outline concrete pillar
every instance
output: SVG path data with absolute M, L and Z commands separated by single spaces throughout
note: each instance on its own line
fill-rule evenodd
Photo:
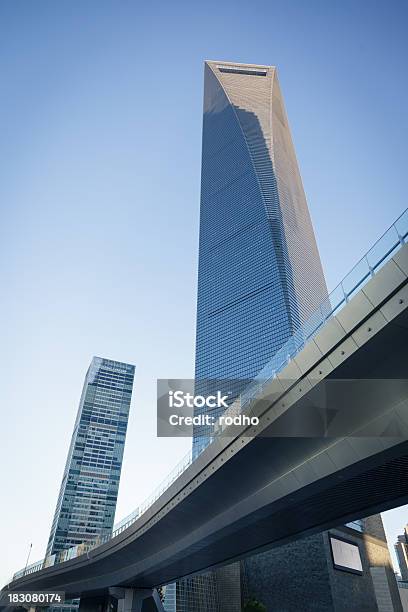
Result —
M 109 612 L 109 597 L 105 596 L 92 596 L 86 597 L 86 596 L 80 598 L 79 612 Z
M 110 596 L 116 598 L 118 602 L 117 612 L 165 612 L 158 593 L 156 589 L 143 589 L 131 588 L 111 587 L 109 591 Z

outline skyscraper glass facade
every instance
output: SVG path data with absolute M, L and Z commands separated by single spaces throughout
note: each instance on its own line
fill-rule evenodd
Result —
M 59 495 L 46 553 L 48 556 L 98 537 L 110 535 L 113 526 L 133 384 L 135 366 L 94 356 L 86 375 Z
M 200 222 L 196 354 L 195 379 L 200 391 L 212 380 L 241 380 L 243 385 L 254 378 L 266 363 L 306 319 L 316 310 L 327 295 L 326 286 L 275 68 L 270 66 L 255 66 L 216 62 L 205 62 Z M 196 427 L 194 438 L 195 446 L 208 444 L 209 430 L 204 427 Z
M 328 294 L 275 68 L 224 62 L 205 62 L 198 288 L 195 377 L 197 390 L 204 393 L 213 385 L 226 380 L 236 395 L 254 378 L 281 347 L 318 308 Z M 287 559 L 295 553 L 298 560 L 292 563 L 290 571 L 308 579 L 315 589 L 319 577 L 305 569 L 304 559 L 312 558 L 318 548 L 326 554 L 326 534 L 320 534 L 313 539 L 287 545 L 211 572 L 182 580 L 173 591 L 172 609 L 176 612 L 226 612 L 240 610 L 245 597 L 256 595 L 259 600 L 265 599 L 268 609 L 298 610 L 300 606 L 287 598 Z M 210 442 L 213 431 L 207 426 L 199 426 L 194 429 L 193 448 L 197 453 Z M 366 528 L 356 520 L 349 528 L 362 533 Z M 380 516 L 367 519 L 372 522 L 381 522 Z
M 275 68 L 271 66 L 244 65 L 225 62 L 205 62 L 200 224 L 195 380 L 197 393 L 205 393 L 225 384 L 233 389 L 232 400 L 255 377 L 286 341 L 315 311 L 327 296 L 326 286 Z M 179 612 L 234 612 L 241 608 L 241 582 L 245 567 L 238 563 L 219 570 L 179 581 L 172 607 Z M 206 425 L 194 428 L 193 450 L 197 453 L 211 441 L 212 429 Z

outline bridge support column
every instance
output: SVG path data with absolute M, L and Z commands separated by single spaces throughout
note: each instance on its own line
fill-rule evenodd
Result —
M 118 600 L 117 612 L 165 612 L 158 593 L 156 589 L 148 589 L 126 588 L 114 587 L 109 589 L 109 595 Z
M 81 612 L 110 612 L 112 606 L 110 605 L 111 601 L 111 597 L 99 596 L 91 596 L 89 597 L 81 597 L 80 601 L 79 610 Z

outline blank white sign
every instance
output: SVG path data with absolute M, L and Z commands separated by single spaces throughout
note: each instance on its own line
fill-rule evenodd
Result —
M 331 536 L 330 539 L 334 564 L 342 568 L 362 572 L 362 565 L 359 547 L 355 544 L 343 541 Z

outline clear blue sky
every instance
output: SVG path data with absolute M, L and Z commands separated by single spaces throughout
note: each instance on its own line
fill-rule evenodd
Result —
M 406 1 L 335 0 L 141 2 L 125 0 L 1 1 L 0 6 L 0 159 L 1 339 L 2 441 L 0 452 L 2 487 L 0 581 L 25 564 L 29 542 L 33 542 L 32 561 L 44 554 L 85 371 L 93 354 L 136 363 L 137 369 L 117 517 L 132 511 L 188 448 L 188 440 L 155 439 L 155 378 L 190 377 L 193 372 L 202 108 L 203 60 L 214 59 L 277 65 L 328 285 L 332 288 L 407 205 L 405 184 L 407 169 L 407 5 Z M 408 520 L 406 508 L 386 519 L 391 541 Z

